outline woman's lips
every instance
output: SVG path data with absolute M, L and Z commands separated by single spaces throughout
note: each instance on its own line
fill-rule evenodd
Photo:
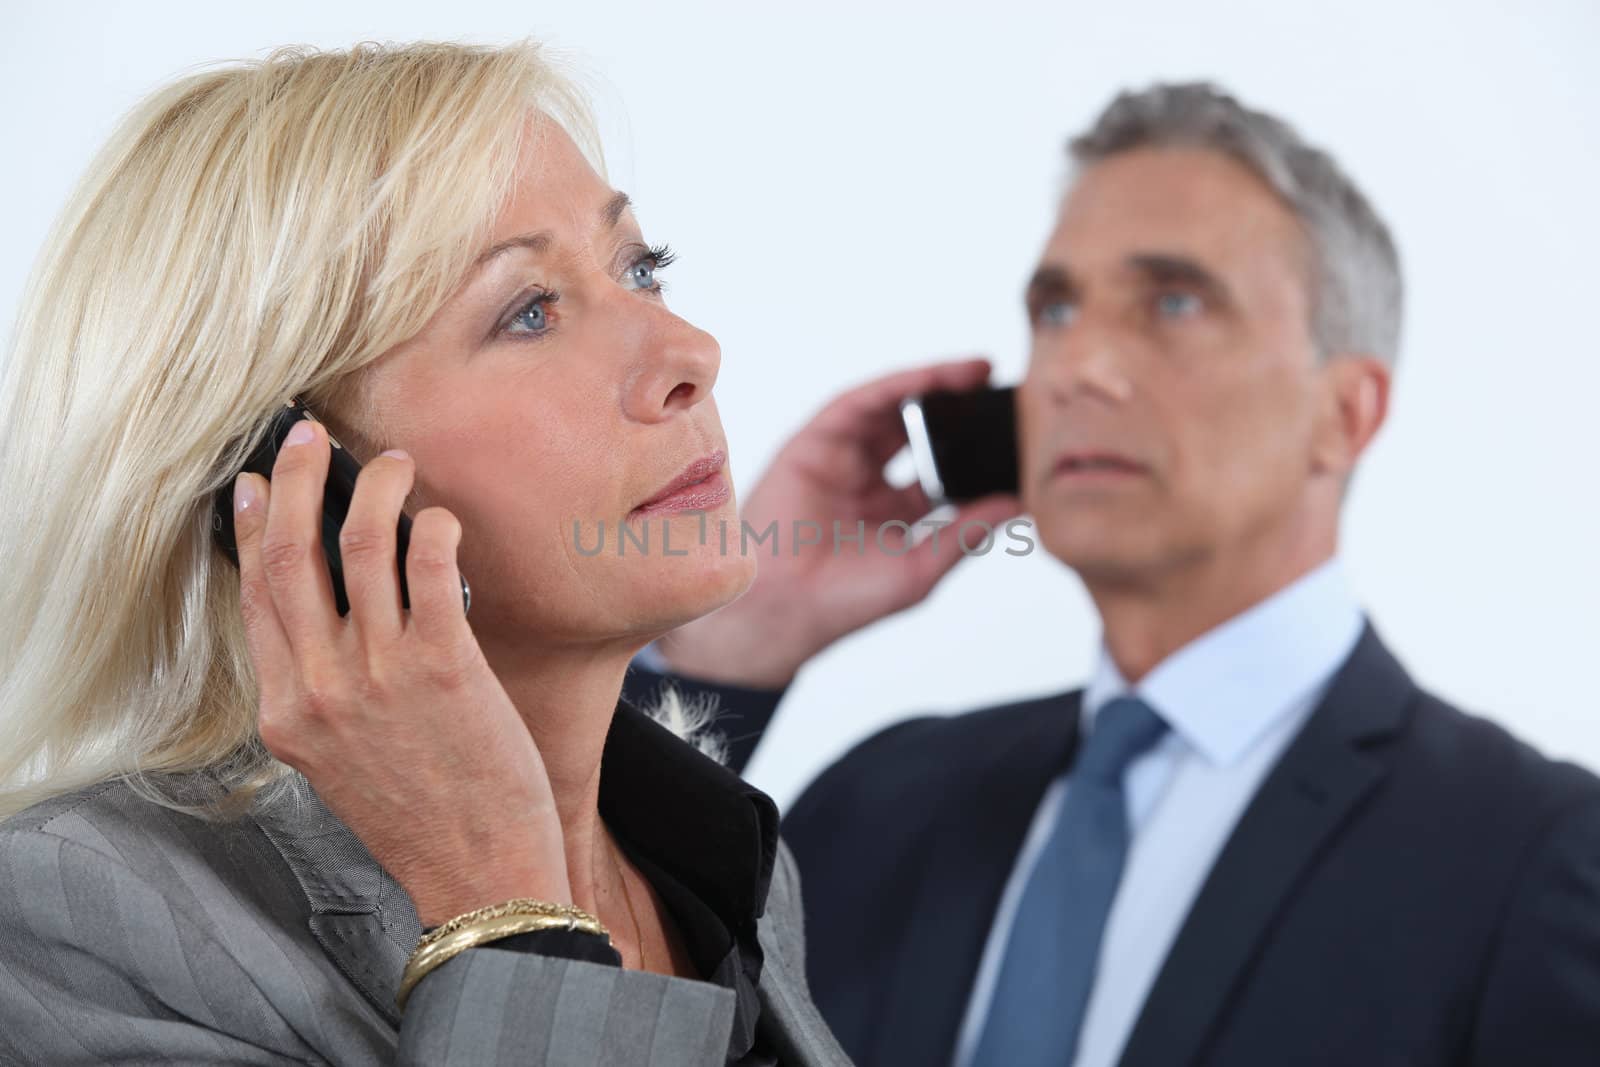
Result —
M 703 480 L 678 490 L 658 500 L 635 509 L 631 515 L 638 517 L 689 510 L 709 510 L 719 506 L 729 500 L 730 490 L 726 479 L 722 473 L 718 472 Z
M 632 518 L 688 510 L 709 510 L 726 502 L 730 496 L 730 488 L 723 470 L 725 463 L 725 453 L 719 450 L 691 464 L 660 492 L 630 513 Z

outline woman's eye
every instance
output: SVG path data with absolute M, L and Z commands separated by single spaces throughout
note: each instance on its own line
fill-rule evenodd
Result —
M 1163 318 L 1180 318 L 1192 316 L 1200 312 L 1204 306 L 1200 297 L 1193 293 L 1178 291 L 1168 291 L 1160 294 L 1157 299 L 1157 310 Z
M 668 245 L 649 246 L 647 253 L 634 262 L 624 276 L 624 286 L 630 289 L 657 292 L 663 292 L 667 286 L 656 277 L 658 272 L 666 268 L 676 259 L 676 255 Z
M 648 257 L 633 265 L 626 276 L 630 283 L 629 288 L 638 289 L 651 289 L 656 288 L 657 284 L 655 277 L 656 264 L 653 258 Z
M 555 293 L 544 292 L 536 295 L 507 322 L 506 333 L 525 335 L 542 333 L 549 327 L 547 305 L 555 302 L 557 298 Z

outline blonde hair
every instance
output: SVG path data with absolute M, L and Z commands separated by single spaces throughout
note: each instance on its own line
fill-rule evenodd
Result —
M 603 175 L 596 125 L 574 77 L 540 45 L 526 41 L 497 47 L 445 43 L 365 44 L 334 52 L 294 47 L 185 76 L 150 95 L 126 116 L 70 197 L 28 282 L 0 385 L 0 561 L 0 818 L 51 795 L 121 775 L 152 800 L 180 806 L 154 787 L 155 774 L 204 769 L 217 776 L 237 809 L 288 772 L 261 746 L 256 730 L 257 693 L 240 617 L 237 573 L 212 544 L 212 493 L 229 483 L 277 405 L 298 394 L 316 410 L 339 413 L 353 403 L 355 371 L 420 330 L 460 283 L 511 187 L 527 117 L 534 108 L 558 120 Z

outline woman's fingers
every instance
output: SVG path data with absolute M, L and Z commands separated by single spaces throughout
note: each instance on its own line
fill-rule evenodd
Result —
M 314 420 L 302 420 L 291 432 L 275 460 L 271 482 L 271 502 L 259 548 L 261 564 L 281 623 L 305 680 L 320 677 L 320 670 L 338 657 L 335 642 L 343 623 L 337 612 L 327 562 L 321 540 L 324 488 L 330 459 L 326 431 Z
M 350 508 L 339 532 L 340 551 L 351 618 L 364 635 L 381 641 L 397 636 L 404 626 L 396 561 L 398 520 L 405 500 L 413 485 L 415 468 L 411 458 L 385 454 L 364 465 L 357 477 Z
M 441 650 L 476 648 L 464 611 L 457 554 L 461 533 L 460 521 L 446 508 L 433 506 L 422 509 L 413 519 L 405 564 L 411 613 L 411 625 L 426 644 Z
M 275 705 L 285 697 L 275 689 L 296 676 L 292 650 L 277 613 L 261 560 L 261 545 L 270 488 L 266 479 L 252 473 L 241 473 L 235 481 L 234 500 L 236 542 L 239 559 L 241 609 L 248 648 L 255 667 L 262 706 Z
M 324 487 L 331 457 L 325 428 L 302 421 L 302 437 L 280 449 L 270 482 L 250 473 L 240 479 L 259 494 L 236 521 L 246 629 L 260 688 L 259 739 L 277 758 L 303 773 L 323 800 L 403 887 L 427 921 L 437 921 L 495 900 L 519 895 L 570 901 L 560 821 L 542 759 L 513 702 L 492 670 L 464 617 L 456 552 L 462 529 L 452 513 L 441 507 L 424 508 L 414 519 L 406 561 L 412 608 L 408 621 L 400 613 L 394 544 L 399 512 L 415 476 L 410 458 L 380 457 L 363 468 L 339 535 L 353 614 L 348 621 L 337 616 L 321 541 Z M 392 619 L 402 629 L 389 641 L 373 636 Z M 482 812 L 490 810 L 508 813 L 486 830 Z

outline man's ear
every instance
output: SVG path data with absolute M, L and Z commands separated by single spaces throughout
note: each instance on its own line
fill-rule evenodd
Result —
M 1346 354 L 1329 357 L 1321 369 L 1323 393 L 1312 453 L 1313 471 L 1347 477 L 1386 418 L 1392 371 L 1381 361 L 1368 355 Z

